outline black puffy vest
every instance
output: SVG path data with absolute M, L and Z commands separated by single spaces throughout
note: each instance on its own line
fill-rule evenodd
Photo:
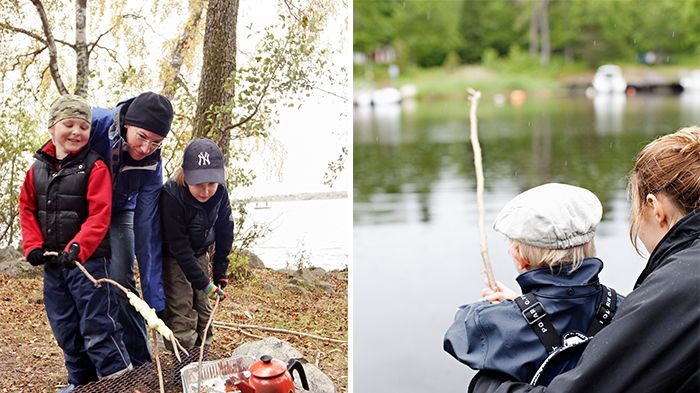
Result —
M 90 172 L 96 160 L 100 159 L 99 154 L 87 148 L 65 163 L 56 171 L 56 164 L 57 160 L 44 152 L 43 148 L 35 154 L 36 161 L 33 166 L 34 186 L 36 196 L 38 221 L 45 241 L 44 246 L 47 250 L 57 251 L 63 250 L 79 231 L 81 226 L 88 218 L 87 188 Z M 110 257 L 109 232 L 107 232 L 98 247 L 88 259 L 103 257 Z
M 214 226 L 217 220 L 223 192 L 223 187 L 218 187 L 216 192 L 206 204 L 202 204 L 195 200 L 186 188 L 178 185 L 173 181 L 168 181 L 164 186 L 163 190 L 173 197 L 178 203 L 185 207 L 185 220 L 187 226 L 190 243 L 196 257 L 202 256 L 215 241 L 215 233 Z M 167 214 L 167 212 L 161 212 L 161 214 Z M 167 245 L 164 250 L 168 251 Z

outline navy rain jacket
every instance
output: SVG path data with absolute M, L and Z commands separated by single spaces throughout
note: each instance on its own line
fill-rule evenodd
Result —
M 545 347 L 524 318 L 515 302 L 510 300 L 497 304 L 482 302 L 461 306 L 455 315 L 454 322 L 446 332 L 444 340 L 444 349 L 458 360 L 473 369 L 497 371 L 508 375 L 515 380 L 529 382 L 547 355 Z M 593 321 L 599 300 L 603 296 L 598 276 L 603 266 L 602 261 L 596 258 L 586 258 L 578 269 L 569 274 L 567 265 L 553 270 L 548 267 L 534 269 L 521 274 L 516 279 L 524 294 L 530 292 L 539 300 L 559 335 L 574 331 L 585 334 Z M 618 306 L 624 297 L 618 295 Z
M 510 382 L 502 375 L 480 371 L 473 379 L 469 387 L 469 392 L 522 393 L 526 392 L 607 393 L 637 392 L 654 393 L 698 393 L 700 389 L 700 209 L 696 209 L 677 222 L 659 243 L 651 255 L 633 290 L 626 298 L 608 327 L 599 332 L 588 344 L 577 367 L 554 378 L 548 387 L 534 387 L 524 383 Z

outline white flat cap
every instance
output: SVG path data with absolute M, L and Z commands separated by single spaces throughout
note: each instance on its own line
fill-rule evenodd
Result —
M 571 185 L 555 183 L 548 183 L 528 190 L 518 195 L 506 204 L 496 217 L 494 224 L 494 229 L 511 239 L 534 246 L 547 249 L 565 249 L 574 247 L 584 244 L 593 239 L 596 228 L 602 217 L 602 206 L 598 198 L 589 190 Z

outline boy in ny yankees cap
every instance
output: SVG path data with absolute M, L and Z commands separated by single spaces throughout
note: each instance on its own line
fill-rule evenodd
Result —
M 232 249 L 233 235 L 233 224 L 228 193 L 225 183 L 224 158 L 218 146 L 209 139 L 195 139 L 185 149 L 182 165 L 164 186 L 160 201 L 163 227 L 163 279 L 166 299 L 163 319 L 186 349 L 200 344 L 204 333 L 204 324 L 197 322 L 209 320 L 212 308 L 209 300 L 224 300 L 226 296 L 223 290 L 227 284 L 228 255 Z M 211 329 L 207 334 L 207 344 L 211 344 L 212 334 Z M 208 250 L 213 243 L 215 248 L 213 255 L 209 255 Z M 213 267 L 210 275 L 210 261 Z

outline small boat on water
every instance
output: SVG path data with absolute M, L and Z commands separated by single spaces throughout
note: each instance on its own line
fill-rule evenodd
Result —
M 596 93 L 624 93 L 627 88 L 627 84 L 622 74 L 622 71 L 620 67 L 616 65 L 602 65 L 597 70 L 592 82 L 592 86 Z
M 256 202 L 254 208 L 255 209 L 270 209 L 271 207 L 268 201 L 264 201 L 266 202 Z
M 687 74 L 680 77 L 679 79 L 679 83 L 682 87 L 684 92 L 685 91 L 700 92 L 700 70 L 696 69 Z

